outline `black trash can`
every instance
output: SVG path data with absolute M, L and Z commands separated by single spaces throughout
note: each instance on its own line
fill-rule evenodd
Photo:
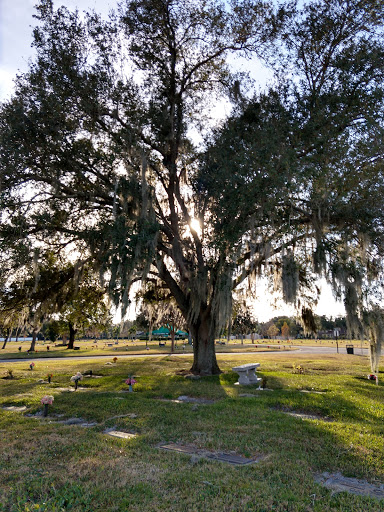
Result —
M 346 348 L 347 354 L 352 354 L 353 356 L 354 352 L 354 345 L 346 345 Z

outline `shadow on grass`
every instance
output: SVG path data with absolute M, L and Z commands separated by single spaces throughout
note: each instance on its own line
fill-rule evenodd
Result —
M 238 375 L 230 371 L 217 376 L 191 380 L 175 375 L 175 371 L 190 365 L 166 357 L 150 361 L 142 360 L 106 367 L 88 364 L 96 373 L 105 373 L 103 379 L 89 379 L 82 381 L 91 391 L 57 392 L 50 413 L 99 422 L 96 427 L 88 428 L 45 422 L 18 416 L 2 418 L 8 430 L 7 439 L 10 444 L 9 481 L 5 482 L 17 490 L 11 499 L 18 500 L 24 491 L 25 499 L 60 501 L 65 495 L 71 505 L 77 504 L 79 510 L 98 510 L 95 504 L 107 510 L 113 491 L 115 504 L 128 504 L 120 509 L 158 510 L 158 506 L 171 510 L 166 498 L 171 492 L 177 510 L 240 510 L 245 496 L 252 497 L 250 510 L 256 510 L 253 504 L 261 502 L 265 510 L 361 510 L 378 511 L 377 502 L 347 495 L 342 506 L 337 505 L 337 498 L 315 484 L 312 477 L 315 472 L 338 471 L 347 476 L 380 480 L 384 478 L 382 440 L 374 431 L 382 422 L 378 416 L 373 418 L 371 424 L 366 423 L 372 400 L 366 400 L 375 386 L 348 376 L 317 378 L 316 382 L 325 384 L 329 390 L 326 394 L 301 393 L 299 387 L 303 385 L 310 387 L 314 381 L 313 376 L 298 376 L 287 373 L 283 378 L 267 372 L 258 374 L 267 377 L 267 383 L 274 391 L 256 391 L 254 387 L 234 386 Z M 172 441 L 214 451 L 233 452 L 248 457 L 264 454 L 266 458 L 258 464 L 242 468 L 235 468 L 208 461 L 191 461 L 190 457 L 159 451 L 158 443 Z M 172 398 L 182 395 L 207 398 L 218 401 L 206 405 L 166 402 L 157 399 L 167 395 Z M 131 441 L 110 438 L 103 433 L 106 427 L 137 433 L 138 437 Z M 138 383 L 133 393 L 120 393 L 128 373 L 136 376 Z M 319 415 L 318 419 L 310 420 L 289 416 L 281 409 Z M 137 485 L 143 481 L 149 482 L 148 499 L 143 509 L 139 508 L 141 493 L 148 489 Z M 185 507 L 185 496 L 189 495 L 193 486 L 197 506 Z M 58 385 L 69 384 L 69 377 L 75 370 L 68 368 L 65 374 L 60 374 Z M 322 498 L 317 507 L 311 508 L 309 496 L 314 493 Z M 25 382 L 23 392 L 35 391 L 36 383 Z M 46 476 L 49 486 L 41 489 L 43 471 L 56 476 Z M 203 482 L 213 482 L 219 491 L 211 495 L 205 491 L 213 486 Z M 322 421 L 321 416 L 329 416 L 338 420 L 334 422 Z M 381 405 L 379 394 L 372 399 L 377 407 Z M 243 392 L 257 395 L 249 398 L 237 396 Z M 21 474 L 22 460 L 29 471 Z M 119 489 L 119 483 L 125 477 L 127 482 Z M 70 484 L 70 478 L 76 478 L 76 483 Z M 35 396 L 33 404 L 38 410 L 37 401 Z M 129 494 L 131 502 L 123 502 Z M 138 475 L 135 481 L 135 466 Z
M 13 406 L 14 405 L 20 404 L 24 405 L 22 398 L 22 396 L 18 397 L 17 395 L 26 395 L 34 392 L 37 387 L 43 385 L 38 382 L 28 382 L 26 383 L 24 379 L 19 378 L 17 379 L 11 379 L 7 381 L 7 385 L 3 386 L 1 390 L 1 394 L 3 398 L 7 397 L 7 399 L 11 397 L 15 397 L 12 401 Z

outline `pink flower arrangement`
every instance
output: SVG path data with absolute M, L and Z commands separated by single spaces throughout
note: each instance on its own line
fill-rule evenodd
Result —
M 41 404 L 46 405 L 51 405 L 53 403 L 54 399 L 54 397 L 49 395 L 45 395 L 41 400 Z
M 136 384 L 137 381 L 133 378 L 129 378 L 124 382 L 128 385 L 132 385 Z

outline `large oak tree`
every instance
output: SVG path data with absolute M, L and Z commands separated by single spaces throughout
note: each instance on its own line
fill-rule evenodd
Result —
M 116 302 L 127 304 L 131 284 L 148 276 L 164 281 L 185 318 L 194 339 L 193 371 L 205 375 L 219 372 L 214 349 L 214 336 L 230 317 L 232 290 L 257 274 L 273 274 L 281 283 L 285 301 L 296 301 L 299 292 L 306 304 L 316 276 L 325 273 L 349 304 L 350 317 L 355 319 L 360 292 L 369 279 L 379 279 L 382 248 L 382 85 L 383 55 L 381 26 L 383 14 L 381 3 L 373 0 L 318 0 L 298 11 L 291 8 L 276 10 L 269 4 L 254 0 L 223 3 L 213 0 L 126 0 L 106 23 L 94 13 L 81 15 L 62 8 L 54 11 L 51 0 L 42 0 L 38 7 L 39 26 L 33 31 L 37 56 L 28 73 L 18 78 L 15 96 L 1 107 L 0 138 L 3 219 L 2 238 L 4 245 L 25 256 L 30 246 L 75 247 L 80 259 L 91 260 L 109 282 L 109 289 Z M 234 53 L 261 58 L 276 71 L 276 80 L 270 90 L 248 101 L 244 96 L 241 77 L 232 74 L 226 58 Z M 225 95 L 237 104 L 233 117 L 208 139 L 206 151 L 196 145 L 194 134 L 207 135 L 209 107 Z

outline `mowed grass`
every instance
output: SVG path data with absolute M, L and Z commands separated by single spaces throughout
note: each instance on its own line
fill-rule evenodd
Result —
M 113 340 L 103 340 L 96 343 L 89 340 L 78 340 L 74 343 L 78 350 L 68 350 L 61 342 L 56 344 L 40 341 L 36 343 L 36 350 L 32 353 L 28 353 L 31 343 L 26 341 L 18 342 L 13 341 L 7 343 L 5 348 L 0 350 L 0 359 L 4 360 L 13 359 L 36 359 L 63 358 L 76 356 L 80 356 L 84 357 L 96 355 L 111 355 L 111 357 L 122 355 L 163 354 L 169 354 L 171 350 L 171 343 L 168 339 L 165 345 L 159 345 L 159 341 L 154 341 L 147 343 L 142 340 L 121 340 L 117 343 Z M 276 347 L 287 350 L 291 350 L 291 344 L 274 340 L 270 342 L 266 341 L 252 344 L 250 340 L 244 340 L 243 344 L 240 340 L 232 340 L 229 344 L 223 345 L 217 344 L 216 349 L 218 353 L 226 352 L 261 351 L 267 351 L 276 350 Z M 176 341 L 174 353 L 193 353 L 193 347 L 186 341 Z M 17 349 L 21 347 L 20 351 Z
M 288 352 L 283 354 L 238 355 L 224 354 L 218 356 L 223 374 L 192 381 L 177 373 L 190 367 L 192 359 L 167 356 L 117 361 L 115 365 L 104 365 L 112 359 L 51 362 L 47 360 L 36 361 L 35 369 L 30 371 L 26 362 L 0 363 L 0 376 L 12 368 L 15 379 L 1 379 L 1 405 L 27 406 L 31 415 L 42 409 L 40 399 L 48 393 L 56 397 L 46 419 L 27 417 L 25 413 L 0 410 L 0 511 L 61 511 L 267 511 L 384 511 L 384 501 L 345 493 L 335 494 L 314 482 L 315 475 L 326 471 L 364 479 L 372 483 L 384 483 L 384 421 L 383 386 L 368 380 L 369 366 L 366 357 L 339 355 L 316 358 Z M 262 457 L 257 464 L 241 467 L 161 450 L 157 445 L 168 442 L 187 444 L 209 451 L 233 453 L 251 458 Z M 251 387 L 234 386 L 238 376 L 230 370 L 234 365 L 255 361 L 261 362 L 260 371 L 271 391 L 257 391 Z M 101 378 L 85 378 L 80 382 L 81 390 L 70 392 L 62 390 L 71 386 L 70 375 L 90 369 Z M 169 400 L 181 395 L 216 400 L 213 404 L 176 403 Z M 109 428 L 137 434 L 135 438 L 128 440 L 113 438 L 103 432 Z M 98 424 L 90 428 L 56 422 L 74 417 Z M 126 393 L 125 378 L 133 374 L 137 381 L 134 393 Z M 303 413 L 313 416 L 311 420 L 292 416 L 288 412 Z M 53 374 L 52 384 L 38 383 L 49 373 Z M 255 393 L 255 397 L 239 397 L 243 393 Z M 304 369 L 304 374 L 296 372 L 297 365 Z
M 121 340 L 111 340 L 76 340 L 75 345 L 78 349 L 76 351 L 67 349 L 61 342 L 53 343 L 49 341 L 37 341 L 35 352 L 31 353 L 27 352 L 31 345 L 31 341 L 12 341 L 7 343 L 5 348 L 0 350 L 0 359 L 4 360 L 13 359 L 23 359 L 62 358 L 76 356 L 109 355 L 113 357 L 121 355 L 158 354 L 169 355 L 171 348 L 171 343 L 168 339 L 165 345 L 159 345 L 159 341 L 152 341 L 148 344 L 143 340 Z M 329 346 L 334 348 L 338 345 L 340 352 L 346 353 L 346 345 L 353 344 L 356 352 L 362 347 L 366 349 L 369 345 L 367 341 L 353 340 L 340 340 L 322 339 L 316 340 L 312 339 L 268 340 L 254 340 L 253 344 L 250 339 L 233 339 L 228 344 L 226 339 L 216 340 L 216 353 L 224 353 L 272 351 L 277 349 L 286 351 L 295 350 L 295 347 L 310 346 Z M 193 353 L 193 347 L 185 340 L 177 340 L 175 347 L 175 353 Z

